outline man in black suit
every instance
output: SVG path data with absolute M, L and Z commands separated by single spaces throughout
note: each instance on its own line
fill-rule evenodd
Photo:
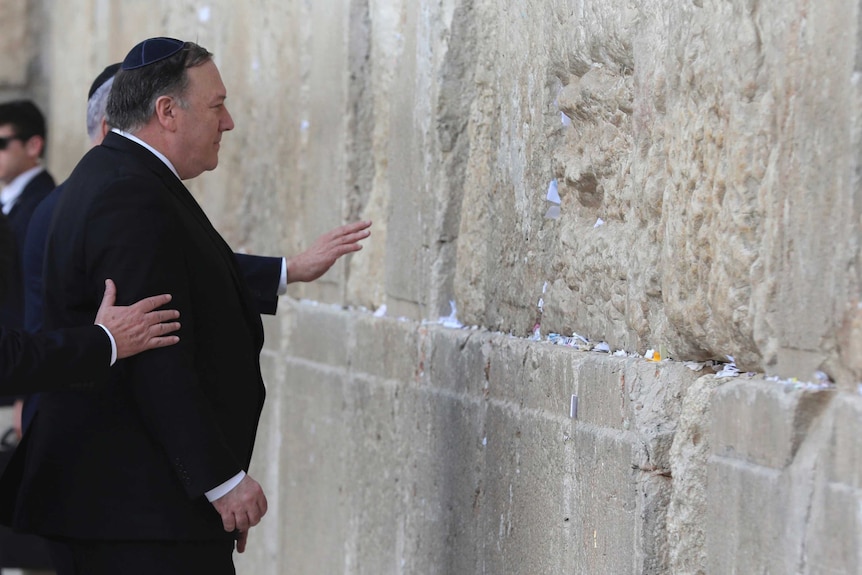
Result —
M 261 314 L 272 314 L 276 312 L 278 296 L 285 293 L 288 281 L 312 281 L 327 271 L 342 255 L 361 249 L 359 241 L 367 237 L 370 221 L 349 224 L 336 228 L 318 238 L 309 249 L 290 259 L 236 254 L 240 268 Z M 64 184 L 59 184 L 39 205 L 33 213 L 28 230 L 24 248 L 23 267 L 25 290 L 25 327 L 32 334 L 43 329 L 43 291 L 42 276 L 45 247 L 53 214 L 63 191 Z M 107 103 L 114 77 L 120 68 L 120 63 L 107 66 L 95 79 L 88 92 L 86 121 L 89 139 L 93 146 L 99 145 L 109 131 L 106 118 Z M 37 411 L 39 394 L 19 398 L 15 403 L 14 426 L 20 438 Z M 75 571 L 65 547 L 51 544 L 50 549 L 58 575 L 66 575 Z
M 317 238 L 310 248 L 290 259 L 242 254 L 236 254 L 239 266 L 260 313 L 272 315 L 276 313 L 278 297 L 286 292 L 288 283 L 314 281 L 326 272 L 341 256 L 361 249 L 360 241 L 368 237 L 371 221 L 360 221 L 337 227 Z M 24 282 L 24 327 L 28 332 L 35 333 L 43 329 L 43 289 L 42 276 L 45 247 L 52 217 L 64 187 L 62 182 L 33 210 L 24 245 L 22 265 Z M 86 121 L 88 138 L 93 146 L 99 146 L 109 131 L 106 114 L 107 103 L 114 77 L 121 67 L 120 62 L 108 66 L 97 75 L 88 90 Z M 36 411 L 38 396 L 19 398 L 15 403 L 14 426 L 20 438 Z
M 23 284 L 21 264 L 28 225 L 35 208 L 55 187 L 54 180 L 41 164 L 46 144 L 46 129 L 43 115 L 33 102 L 28 100 L 16 100 L 0 104 L 0 184 L 4 185 L 0 193 L 0 203 L 9 223 L 15 246 L 11 263 L 10 284 L 6 299 L 0 306 L 0 325 L 9 328 L 23 328 L 24 307 Z
M 234 127 L 225 103 L 226 91 L 210 53 L 195 44 L 159 37 L 142 42 L 129 53 L 114 81 L 107 113 L 114 130 L 81 160 L 66 184 L 48 240 L 44 275 L 46 328 L 79 325 L 96 310 L 105 278 L 111 275 L 122 287 L 126 302 L 154 293 L 171 293 L 183 320 L 179 344 L 128 359 L 115 376 L 119 383 L 89 393 L 59 392 L 42 398 L 39 410 L 22 444 L 24 462 L 13 522 L 17 528 L 65 541 L 81 573 L 233 574 L 232 547 L 243 552 L 249 528 L 257 524 L 266 510 L 266 499 L 258 483 L 246 474 L 265 393 L 258 360 L 264 337 L 257 306 L 230 249 L 181 182 L 217 166 L 221 135 Z

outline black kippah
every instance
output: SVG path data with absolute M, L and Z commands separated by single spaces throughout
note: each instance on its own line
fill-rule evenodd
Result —
M 119 63 L 108 65 L 96 78 L 90 88 L 88 95 L 88 100 L 92 97 L 97 90 L 115 75 L 120 68 L 121 64 Z
M 179 52 L 184 47 L 185 42 L 176 39 L 164 37 L 158 37 L 145 40 L 134 47 L 128 54 L 122 63 L 122 70 L 131 70 L 143 67 L 165 59 Z

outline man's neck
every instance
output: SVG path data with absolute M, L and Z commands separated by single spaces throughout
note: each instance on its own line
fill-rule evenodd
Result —
M 135 142 L 147 149 L 166 165 L 174 174 L 179 179 L 181 179 L 176 169 L 170 160 L 160 151 L 154 146 L 146 141 L 138 135 L 123 131 L 113 127 L 111 131 L 119 135 Z

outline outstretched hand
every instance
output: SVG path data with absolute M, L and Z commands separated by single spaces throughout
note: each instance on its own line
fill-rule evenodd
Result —
M 306 282 L 314 281 L 327 272 L 341 256 L 363 249 L 359 242 L 370 236 L 371 221 L 362 221 L 340 226 L 318 237 L 309 249 L 295 256 L 287 261 L 287 282 L 291 283 L 299 281 Z
M 105 292 L 94 323 L 103 325 L 110 331 L 116 343 L 118 360 L 150 349 L 172 345 L 179 341 L 179 337 L 167 334 L 177 331 L 180 327 L 180 322 L 172 321 L 179 317 L 179 312 L 175 310 L 157 310 L 162 306 L 167 304 L 171 299 L 171 295 L 165 294 L 145 298 L 130 306 L 115 306 L 117 288 L 113 281 L 107 278 Z
M 225 531 L 229 532 L 238 531 L 237 549 L 240 553 L 244 552 L 248 535 L 248 530 L 259 523 L 267 510 L 267 502 L 261 486 L 249 476 L 245 475 L 241 481 L 226 494 L 212 502 L 212 504 L 221 517 Z

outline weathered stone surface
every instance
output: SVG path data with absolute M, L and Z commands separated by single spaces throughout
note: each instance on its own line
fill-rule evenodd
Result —
M 419 377 L 424 367 L 420 352 L 420 334 L 412 322 L 402 322 L 392 319 L 378 320 L 369 316 L 355 319 L 342 311 L 341 315 L 350 325 L 350 333 L 344 332 L 338 345 L 348 357 L 351 370 L 381 378 L 407 382 Z
M 51 41 L 25 65 L 43 75 L 53 134 L 48 164 L 62 180 L 87 147 L 73 92 L 146 35 L 193 38 L 216 53 L 237 128 L 224 137 L 219 169 L 189 185 L 236 250 L 294 254 L 335 224 L 367 217 L 376 222 L 363 250 L 342 260 L 317 283 L 290 286 L 290 295 L 340 307 L 283 301 L 279 319 L 269 322 L 265 369 L 271 392 L 253 469 L 272 494 L 273 506 L 241 567 L 253 573 L 779 573 L 858 571 L 860 470 L 857 381 L 862 380 L 862 251 L 860 245 L 862 98 L 859 3 L 849 0 L 536 1 L 489 0 L 300 2 L 267 0 L 250 3 L 80 0 L 39 5 L 35 17 Z M 734 357 L 742 369 L 808 379 L 821 368 L 838 382 L 837 392 L 787 394 L 770 382 L 738 381 L 724 384 L 680 364 L 584 353 L 525 340 L 537 324 L 542 334 L 575 332 L 630 352 L 664 348 L 676 360 Z M 460 320 L 481 329 L 460 332 L 421 322 L 450 314 L 452 300 Z M 548 185 L 555 180 L 561 201 L 559 219 L 546 218 Z M 341 307 L 385 305 L 385 319 Z M 567 419 L 571 394 L 580 397 L 578 420 Z
M 796 390 L 791 386 L 763 380 L 745 381 L 730 380 L 714 393 L 710 413 L 713 426 L 711 432 L 713 453 L 727 456 L 776 469 L 781 469 L 790 464 L 807 433 L 810 425 L 816 420 L 834 395 L 834 391 L 821 391 L 815 392 Z
M 28 13 L 26 0 L 8 0 L 0 3 L 0 51 L 4 56 L 0 62 L 0 87 L 19 87 L 25 84 L 27 80 L 27 70 L 31 53 L 28 39 Z
M 713 457 L 709 461 L 707 482 L 708 496 L 711 502 L 706 522 L 706 549 L 707 559 L 706 573 L 730 573 L 734 572 L 755 573 L 795 573 L 795 553 L 788 547 L 782 528 L 788 515 L 787 488 L 779 471 L 742 462 Z
M 706 525 L 705 521 L 712 502 L 708 497 L 708 463 L 711 452 L 711 440 L 709 423 L 711 419 L 710 408 L 713 393 L 722 381 L 708 375 L 700 378 L 686 390 L 677 427 L 669 455 L 669 469 L 673 478 L 671 494 L 667 512 L 668 565 L 672 573 L 679 575 L 705 575 L 707 571 Z
M 858 36 L 853 1 L 835 0 L 804 9 L 797 3 L 699 0 L 682 4 L 664 1 L 539 3 L 526 10 L 517 2 L 457 0 L 440 4 L 346 0 L 327 6 L 290 2 L 240 11 L 227 2 L 163 4 L 163 21 L 152 21 L 153 5 L 83 2 L 56 10 L 55 85 L 79 85 L 106 61 L 120 58 L 132 40 L 154 32 L 193 36 L 214 51 L 232 96 L 237 129 L 226 137 L 219 173 L 205 176 L 192 187 L 237 248 L 293 252 L 341 221 L 373 216 L 377 223 L 364 252 L 339 264 L 317 284 L 290 288 L 295 296 L 376 307 L 386 303 L 392 315 L 422 319 L 447 314 L 452 299 L 466 322 L 523 336 L 532 330 L 543 298 L 542 330 L 579 333 L 632 352 L 665 346 L 676 359 L 735 357 L 741 367 L 809 379 L 815 368 L 826 368 L 846 386 L 862 374 L 852 352 L 860 292 L 856 179 L 859 95 L 853 77 L 857 49 L 851 40 Z M 64 172 L 82 152 L 64 119 L 59 131 L 63 145 L 53 162 Z M 560 219 L 545 219 L 545 192 L 555 179 L 562 202 Z M 73 57 L 93 69 L 66 65 L 72 40 L 90 35 L 97 40 Z

